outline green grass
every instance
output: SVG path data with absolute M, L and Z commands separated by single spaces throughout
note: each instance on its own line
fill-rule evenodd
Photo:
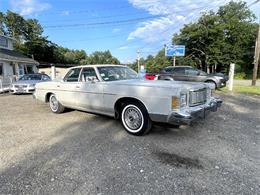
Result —
M 238 85 L 234 85 L 233 88 L 233 92 L 239 93 L 252 94 L 260 95 L 260 87 L 258 86 L 248 86 Z M 228 92 L 228 87 L 223 87 L 225 88 L 222 88 L 218 91 Z

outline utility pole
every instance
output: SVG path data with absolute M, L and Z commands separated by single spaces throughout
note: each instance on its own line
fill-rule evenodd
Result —
M 137 50 L 137 58 L 138 70 L 138 74 L 140 71 L 140 50 Z
M 260 23 L 259 21 L 258 33 L 256 41 L 255 49 L 254 64 L 253 75 L 252 82 L 252 86 L 255 86 L 256 84 L 257 76 L 258 68 L 260 53 Z
M 175 68 L 176 62 L 176 56 L 173 56 L 173 65 Z

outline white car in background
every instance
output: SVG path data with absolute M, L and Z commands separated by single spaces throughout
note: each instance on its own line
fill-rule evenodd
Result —
M 10 93 L 15 94 L 32 94 L 35 90 L 35 86 L 37 83 L 44 82 L 52 80 L 51 79 L 48 75 L 39 73 L 36 73 L 32 74 L 26 74 L 19 78 L 18 81 L 12 83 L 12 84 L 10 88 Z
M 197 83 L 174 81 L 156 81 L 140 79 L 135 71 L 125 66 L 119 65 L 86 65 L 70 68 L 64 78 L 60 81 L 55 81 L 40 83 L 36 84 L 36 90 L 34 94 L 35 98 L 44 102 L 48 102 L 51 110 L 55 113 L 62 113 L 66 107 L 99 114 L 107 115 L 121 120 L 122 123 L 127 132 L 136 135 L 142 135 L 146 133 L 151 129 L 153 122 L 166 123 L 176 125 L 189 124 L 193 121 L 206 115 L 210 111 L 216 111 L 221 105 L 222 101 L 211 96 L 211 90 L 208 84 L 204 83 Z

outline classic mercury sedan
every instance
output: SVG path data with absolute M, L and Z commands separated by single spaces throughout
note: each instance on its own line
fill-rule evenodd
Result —
M 148 132 L 151 128 L 153 122 L 167 123 L 177 126 L 185 124 L 188 125 L 193 121 L 202 117 L 204 118 L 208 111 L 216 111 L 221 105 L 222 101 L 211 96 L 211 90 L 209 84 L 203 83 L 197 83 L 174 81 L 155 81 L 140 79 L 135 71 L 125 66 L 119 65 L 86 65 L 70 68 L 64 78 L 60 81 L 55 81 L 40 83 L 36 85 L 36 90 L 33 97 L 49 104 L 51 111 L 55 113 L 62 113 L 66 107 L 93 113 L 107 115 L 121 120 L 122 124 L 128 133 L 135 135 L 142 135 Z

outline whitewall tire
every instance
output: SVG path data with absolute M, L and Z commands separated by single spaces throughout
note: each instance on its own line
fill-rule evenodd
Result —
M 56 113 L 60 113 L 64 112 L 65 108 L 62 104 L 59 103 L 61 102 L 59 102 L 54 94 L 51 94 L 49 98 L 49 105 L 52 112 Z
M 146 108 L 140 103 L 135 102 L 133 103 L 129 103 L 124 106 L 122 111 L 121 114 L 121 121 L 124 127 L 128 133 L 135 135 L 143 135 L 147 133 L 148 133 L 152 126 L 152 123 L 147 112 Z

